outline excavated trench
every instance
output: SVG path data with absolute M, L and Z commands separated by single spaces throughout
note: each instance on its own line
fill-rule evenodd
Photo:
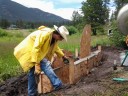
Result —
M 112 88 L 109 84 L 113 85 L 114 86 L 118 86 L 118 83 L 113 82 L 112 80 L 114 72 L 113 67 L 113 63 L 115 59 L 119 65 L 120 61 L 120 59 L 119 57 L 120 53 L 124 51 L 123 49 L 112 47 L 103 47 L 102 50 L 104 55 L 103 56 L 102 62 L 99 67 L 93 68 L 93 69 L 89 75 L 87 76 L 82 77 L 81 80 L 74 85 L 71 85 L 71 88 L 67 89 L 62 89 L 56 92 L 46 93 L 48 94 L 42 94 L 41 96 L 75 96 L 96 96 L 94 95 L 98 94 L 98 96 L 111 96 L 107 94 L 110 94 L 113 90 L 115 93 L 113 86 Z M 22 75 L 18 77 L 14 77 L 7 80 L 4 83 L 0 84 L 0 96 L 27 96 L 27 74 L 22 74 Z M 65 54 L 72 55 L 72 53 L 68 52 Z M 54 63 L 58 62 L 58 65 L 60 61 L 59 60 Z M 114 95 L 117 96 L 119 95 Z M 55 67 L 54 65 L 53 67 Z M 114 94 L 113 92 L 112 94 Z

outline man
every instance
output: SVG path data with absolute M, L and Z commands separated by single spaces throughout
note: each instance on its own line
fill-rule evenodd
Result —
M 40 74 L 42 70 L 45 73 L 50 80 L 54 88 L 54 90 L 60 89 L 63 85 L 60 79 L 57 77 L 52 68 L 51 65 L 50 61 L 54 53 L 56 53 L 58 57 L 62 57 L 63 59 L 67 58 L 62 51 L 58 46 L 58 41 L 60 41 L 64 39 L 67 41 L 67 35 L 69 35 L 69 33 L 65 26 L 58 27 L 55 25 L 54 24 L 54 29 L 49 28 L 44 26 L 39 27 L 39 30 L 36 31 L 32 33 L 23 40 L 19 45 L 15 47 L 14 52 L 14 54 L 17 59 L 20 63 L 21 66 L 25 72 L 29 71 L 28 76 L 28 96 L 36 96 L 37 92 L 37 86 L 35 78 L 35 74 Z

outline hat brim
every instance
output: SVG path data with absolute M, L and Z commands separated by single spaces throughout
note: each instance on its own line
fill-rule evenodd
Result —
M 54 29 L 67 41 L 67 37 L 62 35 L 59 29 L 56 25 L 54 25 Z

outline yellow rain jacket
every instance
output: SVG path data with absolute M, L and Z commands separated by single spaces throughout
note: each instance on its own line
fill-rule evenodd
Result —
M 28 36 L 18 45 L 14 48 L 14 56 L 16 57 L 24 71 L 26 72 L 27 71 L 35 65 L 35 63 L 40 63 L 40 62 L 43 58 L 47 58 L 47 59 L 51 60 L 52 57 L 55 52 L 59 58 L 60 57 L 64 56 L 64 54 L 60 48 L 59 49 L 58 44 L 57 40 L 54 44 L 55 45 L 50 46 L 51 41 L 52 37 L 52 34 L 54 30 L 46 27 L 40 27 L 39 30 L 36 31 L 32 33 Z

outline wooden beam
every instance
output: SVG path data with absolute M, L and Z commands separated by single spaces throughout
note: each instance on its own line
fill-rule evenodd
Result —
M 48 77 L 43 73 L 39 75 L 39 79 L 38 88 L 38 93 L 44 93 L 51 92 L 53 89 L 53 87 Z
M 69 77 L 70 71 L 69 73 L 70 68 L 68 67 L 71 65 L 66 65 L 66 64 L 62 67 L 54 69 L 54 71 L 58 77 L 62 80 L 63 83 L 69 83 Z
M 80 58 L 85 58 L 85 57 L 90 55 L 91 51 L 91 47 L 90 49 L 91 43 L 91 26 L 89 25 L 85 25 L 82 35 L 80 43 Z
M 74 66 L 74 60 L 72 59 L 70 59 L 69 70 L 69 80 L 70 84 L 74 84 L 74 72 L 75 74 L 74 68 L 75 64 Z

